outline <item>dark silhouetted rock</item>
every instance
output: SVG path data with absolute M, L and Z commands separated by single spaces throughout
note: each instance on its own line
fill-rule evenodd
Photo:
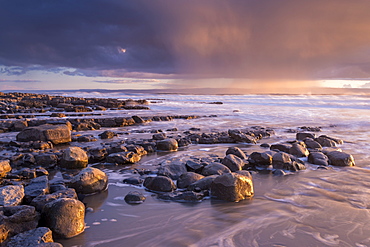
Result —
M 0 206 L 16 206 L 20 204 L 21 204 L 25 194 L 24 193 L 24 187 L 21 185 L 7 185 L 9 186 L 0 187 Z
M 58 160 L 58 156 L 55 154 L 39 154 L 34 156 L 35 158 L 36 164 L 40 166 L 48 168 L 53 167 L 57 164 Z
M 131 204 L 139 204 L 144 202 L 146 198 L 143 194 L 137 191 L 131 191 L 126 195 L 124 199 L 126 203 Z
M 90 194 L 99 192 L 105 190 L 107 187 L 108 181 L 108 177 L 104 172 L 99 169 L 91 167 L 89 167 L 82 170 L 75 176 L 74 176 L 70 182 L 69 186 L 75 189 L 77 193 L 84 194 Z
M 211 186 L 212 181 L 217 177 L 220 175 L 212 175 L 203 178 L 191 184 L 186 188 L 191 191 L 196 191 L 209 190 Z
M 136 116 L 132 116 L 132 119 L 136 122 L 134 123 L 140 124 L 145 122 L 146 121 L 141 118 L 142 117 Z
M 87 154 L 82 148 L 78 147 L 70 147 L 64 150 L 61 158 L 60 165 L 62 168 L 73 169 L 77 169 L 84 168 L 87 166 L 88 162 L 88 158 Z
M 319 143 L 322 147 L 334 147 L 338 144 L 335 141 L 325 136 L 321 136 L 315 139 L 315 141 Z
M 295 171 L 302 170 L 306 169 L 305 165 L 294 160 L 292 160 L 292 157 L 288 154 L 283 152 L 279 152 L 275 154 L 274 153 L 272 164 L 274 169 L 279 169 L 291 171 Z
M 188 171 L 192 172 L 201 173 L 203 169 L 204 165 L 204 163 L 197 162 L 192 160 L 187 160 L 186 163 L 186 167 Z
M 312 150 L 316 150 L 318 151 L 322 150 L 322 145 L 321 147 L 320 143 L 316 142 L 314 139 L 308 138 L 306 138 L 303 140 L 306 145 L 308 149 Z
M 225 155 L 232 154 L 242 159 L 246 159 L 247 158 L 245 154 L 240 148 L 236 147 L 231 147 L 227 149 L 226 153 L 227 154 Z
M 33 127 L 29 127 L 22 130 L 16 137 L 17 141 L 25 142 L 32 141 L 51 141 L 54 145 L 57 144 L 66 143 L 71 142 L 71 133 L 67 125 L 56 125 L 44 124 L 46 125 L 42 125 Z
M 180 160 L 167 160 L 163 162 L 162 162 L 160 167 L 158 169 L 158 175 L 161 175 L 169 177 L 172 179 L 177 180 L 182 174 L 187 173 L 187 170 L 185 164 Z
M 248 158 L 248 161 L 250 165 L 260 169 L 266 169 L 270 166 L 272 165 L 272 157 L 269 153 L 263 152 L 264 153 L 258 152 L 252 152 Z
M 156 133 L 158 134 L 154 134 L 152 137 L 153 140 L 163 140 L 167 138 L 166 134 L 164 133 Z
M 46 204 L 43 209 L 42 216 L 43 221 L 47 227 L 49 227 L 53 232 L 53 236 L 60 238 L 70 238 L 78 235 L 84 231 L 85 227 L 84 219 L 85 213 L 85 207 L 83 203 L 78 200 L 67 198 L 61 198 Z
M 206 176 L 215 175 L 220 175 L 226 173 L 231 173 L 230 169 L 226 166 L 220 163 L 216 162 L 213 162 L 203 168 L 202 175 Z
M 211 195 L 216 197 L 219 199 L 227 201 L 237 202 L 245 199 L 250 198 L 254 195 L 254 191 L 252 179 L 250 177 L 235 173 L 228 173 L 219 176 L 214 179 L 211 185 Z
M 177 187 L 180 189 L 186 188 L 191 184 L 205 177 L 201 175 L 193 172 L 188 172 L 183 174 L 178 178 L 177 183 Z
M 222 164 L 228 167 L 232 172 L 236 172 L 237 171 L 242 170 L 242 169 L 244 165 L 245 164 L 243 160 L 237 156 L 232 154 L 228 154 L 222 161 Z
M 128 184 L 137 185 L 142 184 L 144 180 L 140 178 L 136 177 L 129 177 L 131 178 L 127 178 L 123 180 L 123 183 Z
M 244 133 L 239 130 L 235 129 L 232 129 L 228 130 L 228 133 L 231 138 L 237 142 L 254 143 L 256 143 L 256 138 L 253 136 Z
M 204 196 L 204 194 L 202 193 L 198 193 L 191 191 L 187 191 L 183 192 L 175 191 L 176 192 L 162 193 L 157 195 L 158 199 L 166 200 L 168 201 L 187 202 L 198 202 L 202 200 Z
M 343 152 L 336 151 L 332 151 L 332 152 L 327 153 L 327 155 L 329 159 L 331 165 L 336 166 L 355 166 L 355 162 L 353 156 L 350 154 Z
M 271 145 L 270 149 L 272 150 L 276 150 L 284 152 L 289 153 L 289 151 L 292 146 L 291 144 L 287 143 L 278 143 L 280 144 L 275 144 Z
M 328 157 L 324 154 L 320 152 L 311 152 L 308 157 L 308 162 L 309 162 L 316 165 L 325 166 L 329 165 L 329 161 Z
M 144 188 L 145 186 L 148 190 L 160 192 L 171 192 L 175 190 L 176 188 L 175 184 L 173 182 L 170 178 L 163 176 L 159 176 L 155 177 L 147 177 L 144 182 Z
M 315 139 L 316 137 L 317 136 L 313 133 L 303 132 L 298 133 L 296 135 L 296 139 L 299 140 L 305 140 L 303 139 L 308 138 Z

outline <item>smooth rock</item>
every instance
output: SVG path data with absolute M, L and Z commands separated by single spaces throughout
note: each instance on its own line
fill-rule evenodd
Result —
M 191 191 L 179 192 L 181 191 L 177 191 L 173 192 L 163 193 L 157 195 L 158 199 L 167 200 L 167 201 L 186 202 L 198 202 L 202 200 L 204 196 L 204 194 L 202 193 L 198 193 Z
M 355 166 L 355 162 L 353 156 L 350 154 L 343 152 L 336 151 L 332 151 L 332 152 L 327 153 L 327 155 L 329 159 L 331 165 L 336 166 Z
M 163 162 L 162 162 L 160 167 L 158 169 L 158 175 L 166 176 L 171 178 L 172 179 L 177 180 L 182 174 L 187 173 L 186 165 L 180 160 L 167 160 Z
M 250 198 L 254 195 L 254 191 L 252 179 L 250 177 L 235 173 L 228 173 L 219 176 L 212 181 L 211 188 L 211 195 L 216 197 L 219 199 L 227 201 L 236 202 L 246 199 Z
M 157 176 L 155 177 L 147 177 L 144 182 L 144 188 L 145 186 L 148 190 L 160 192 L 171 192 L 175 190 L 176 188 L 176 186 L 170 178 L 163 176 Z
M 108 184 L 108 177 L 104 172 L 99 169 L 91 167 L 89 167 L 82 170 L 75 176 L 74 176 L 70 182 L 69 186 L 75 189 L 77 193 L 82 194 L 89 194 L 96 193 L 102 191 L 106 189 Z
M 205 177 L 195 182 L 194 182 L 187 187 L 187 190 L 193 191 L 195 190 L 200 191 L 205 190 L 209 190 L 211 186 L 212 182 L 215 178 L 219 176 L 220 175 L 212 175 Z
M 101 139 L 110 139 L 118 135 L 115 133 L 115 132 L 107 130 L 100 134 L 99 135 Z
M 258 168 L 262 169 L 266 169 L 272 165 L 272 157 L 269 153 L 265 152 L 261 153 L 262 152 L 254 152 L 249 155 L 248 160 L 249 164 Z
M 62 168 L 73 169 L 77 169 L 84 168 L 87 166 L 88 162 L 88 158 L 87 154 L 82 148 L 78 147 L 70 147 L 64 150 L 61 158 L 60 165 Z
M 230 169 L 226 166 L 220 163 L 216 162 L 213 162 L 203 168 L 202 175 L 206 176 L 215 175 L 220 175 L 226 173 L 231 173 Z
M 315 139 L 314 140 L 319 143 L 322 147 L 334 147 L 338 144 L 335 141 L 325 136 L 321 136 Z
M 297 143 L 293 143 L 291 149 L 290 147 L 289 153 L 297 157 L 307 157 L 309 155 L 309 151 L 303 146 Z
M 109 154 L 106 158 L 106 162 L 111 163 L 115 163 L 120 165 L 131 164 L 135 163 L 139 161 L 140 161 L 141 157 L 140 155 L 133 152 L 122 152 L 120 153 L 115 153 Z
M 169 138 L 168 139 L 157 141 L 157 150 L 162 151 L 177 151 L 178 147 L 178 143 L 175 139 Z
M 317 165 L 324 166 L 328 166 L 329 164 L 329 158 L 324 154 L 320 152 L 311 152 L 308 157 L 308 162 Z
M 67 125 L 56 125 L 44 124 L 46 125 L 42 125 L 33 127 L 29 127 L 22 130 L 16 137 L 17 141 L 25 142 L 32 141 L 51 141 L 54 145 L 58 144 L 71 142 L 71 132 L 68 127 Z
M 315 139 L 316 137 L 317 136 L 313 133 L 305 132 L 300 132 L 296 134 L 296 139 L 299 140 L 304 140 L 306 138 L 310 138 Z
M 186 188 L 191 184 L 205 177 L 201 175 L 193 172 L 188 172 L 183 174 L 178 178 L 177 183 L 177 188 L 181 189 Z
M 242 159 L 247 159 L 247 158 L 246 154 L 239 148 L 237 147 L 229 147 L 226 152 L 226 155 L 231 154 L 232 154 Z
M 85 207 L 83 203 L 78 200 L 73 199 L 69 198 L 61 198 L 46 204 L 44 207 L 42 214 L 42 218 L 45 225 L 50 228 L 53 232 L 53 236 L 60 238 L 70 238 L 78 235 L 84 231 L 85 227 L 84 217 L 85 215 Z
M 139 204 L 144 202 L 146 198 L 143 194 L 137 191 L 131 191 L 126 195 L 124 199 L 126 203 L 131 204 Z
M 245 164 L 243 160 L 237 156 L 232 154 L 228 154 L 222 161 L 222 164 L 226 166 L 233 172 L 239 171 L 242 170 L 242 169 L 244 165 Z

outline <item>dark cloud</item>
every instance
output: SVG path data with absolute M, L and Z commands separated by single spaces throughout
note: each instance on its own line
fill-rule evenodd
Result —
M 115 0 L 48 1 L 44 0 L 13 0 L 3 2 L 0 11 L 0 64 L 17 68 L 11 71 L 1 70 L 2 73 L 20 74 L 36 65 L 37 68 L 60 72 L 62 68 L 74 68 L 75 70 L 64 70 L 63 74 L 74 75 L 89 75 L 120 76 L 149 74 L 164 77 L 209 78 L 213 77 L 234 78 L 248 78 L 266 80 L 276 79 L 355 78 L 370 78 L 370 1 L 364 0 L 329 0 L 325 1 L 313 0 L 248 0 L 244 1 L 234 0 L 175 1 L 171 0 L 146 1 L 142 0 L 129 1 Z

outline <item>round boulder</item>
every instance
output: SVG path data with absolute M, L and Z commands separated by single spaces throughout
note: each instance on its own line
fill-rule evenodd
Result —
M 239 171 L 242 170 L 242 169 L 244 165 L 245 164 L 241 158 L 237 156 L 232 154 L 229 154 L 223 159 L 222 164 L 226 166 L 233 172 Z
M 64 168 L 71 169 L 77 169 L 84 168 L 87 166 L 88 162 L 88 156 L 87 154 L 82 148 L 78 147 L 70 147 L 66 149 L 65 149 L 61 158 L 60 166 Z
M 85 213 L 85 206 L 81 201 L 69 198 L 62 198 L 46 204 L 44 208 L 42 213 L 42 217 L 44 221 L 46 226 L 50 228 L 53 232 L 54 236 L 58 238 L 71 238 L 78 235 L 84 231 L 85 227 L 84 219 Z
M 355 162 L 353 156 L 350 154 L 343 152 L 337 151 L 334 151 L 327 153 L 327 155 L 330 161 L 330 164 L 334 166 L 355 166 Z
M 232 154 L 237 156 L 242 159 L 246 159 L 247 158 L 246 155 L 240 148 L 236 147 L 231 147 L 226 151 L 226 155 Z
M 148 190 L 162 192 L 171 192 L 175 190 L 176 188 L 176 186 L 170 178 L 163 176 L 158 176 L 156 177 L 147 177 L 144 182 L 144 188 L 145 186 Z
M 205 177 L 201 175 L 193 172 L 188 172 L 183 174 L 182 174 L 177 181 L 177 187 L 181 189 L 186 188 L 191 184 Z
M 157 150 L 164 151 L 177 151 L 178 147 L 178 143 L 175 139 L 169 138 L 167 139 L 158 141 L 157 144 Z
M 235 173 L 228 173 L 219 176 L 212 181 L 211 188 L 211 194 L 219 199 L 227 201 L 236 202 L 249 198 L 250 198 L 254 195 L 254 191 L 253 184 L 251 177 Z
M 231 173 L 230 169 L 226 166 L 220 163 L 216 162 L 213 162 L 206 166 L 205 166 L 202 172 L 202 175 L 206 176 L 215 175 L 220 175 L 226 173 Z
M 144 202 L 146 198 L 142 193 L 135 191 L 131 191 L 126 195 L 124 199 L 126 203 L 131 204 L 139 204 Z
M 105 190 L 107 187 L 108 181 L 108 177 L 104 172 L 99 169 L 91 167 L 89 167 L 82 170 L 74 177 L 72 179 L 69 186 L 75 189 L 77 193 L 84 194 L 90 194 L 99 192 Z

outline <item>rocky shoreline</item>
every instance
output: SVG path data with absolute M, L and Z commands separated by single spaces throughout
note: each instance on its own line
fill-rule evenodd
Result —
M 81 98 L 18 93 L 0 93 L 0 117 L 4 119 L 0 121 L 0 133 L 18 132 L 14 138 L 1 142 L 0 163 L 0 246 L 62 246 L 57 243 L 53 243 L 53 239 L 71 238 L 83 232 L 85 228 L 84 218 L 86 209 L 83 200 L 84 196 L 94 194 L 108 189 L 108 176 L 99 168 L 104 167 L 126 167 L 125 172 L 132 175 L 121 182 L 132 185 L 143 185 L 145 189 L 157 195 L 158 199 L 182 202 L 198 202 L 210 197 L 233 202 L 252 198 L 254 193 L 253 174 L 260 172 L 269 173 L 274 176 L 282 176 L 306 169 L 307 164 L 312 164 L 318 169 L 328 169 L 332 166 L 355 166 L 353 156 L 343 151 L 337 146 L 344 145 L 342 140 L 324 135 L 316 136 L 320 129 L 313 127 L 301 128 L 296 134 L 296 140 L 269 144 L 263 142 L 264 138 L 268 138 L 276 134 L 272 128 L 258 126 L 207 133 L 195 128 L 180 132 L 177 128 L 164 130 L 152 129 L 143 130 L 150 138 L 129 138 L 130 130 L 125 132 L 115 131 L 115 128 L 144 125 L 154 121 L 170 121 L 176 119 L 190 120 L 202 117 L 218 117 L 192 115 L 111 117 L 100 113 L 112 110 L 149 110 L 150 100 L 127 100 L 92 98 Z M 226 151 L 224 156 L 211 155 L 173 158 L 165 160 L 151 169 L 128 169 L 134 164 L 138 163 L 147 153 L 164 152 L 175 152 L 180 148 L 199 144 L 233 144 Z M 138 190 L 131 192 L 125 196 L 125 202 L 132 204 L 144 203 L 146 197 Z M 262 146 L 267 151 L 248 154 L 236 146 L 245 143 Z M 99 135 L 83 134 L 84 131 L 98 131 Z M 61 173 L 62 179 L 53 179 L 55 173 Z M 68 116 L 70 112 L 90 115 Z M 99 141 L 99 145 L 87 146 L 83 143 L 93 143 Z

